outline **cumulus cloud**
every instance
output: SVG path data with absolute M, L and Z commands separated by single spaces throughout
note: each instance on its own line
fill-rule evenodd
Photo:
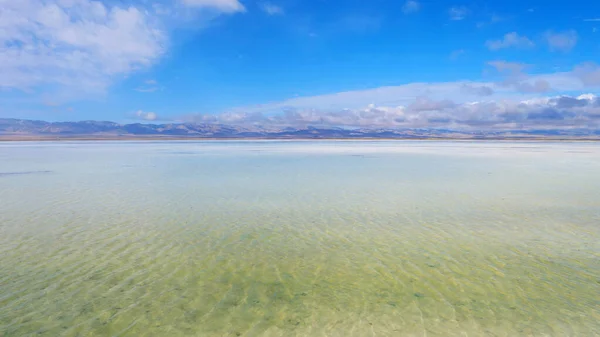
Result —
M 449 15 L 451 20 L 457 21 L 465 19 L 469 12 L 468 8 L 467 8 L 463 6 L 454 6 L 456 7 L 451 7 L 448 12 Z
M 533 48 L 535 45 L 530 39 L 525 36 L 520 36 L 517 32 L 512 32 L 504 35 L 503 39 L 497 40 L 488 40 L 485 45 L 491 50 L 495 51 L 501 49 L 513 47 L 522 49 Z
M 177 11 L 185 9 L 188 13 L 202 9 L 209 9 L 212 16 L 219 13 L 243 12 L 244 8 L 237 0 L 177 0 L 170 3 L 145 6 L 144 2 L 79 0 L 0 0 L 0 88 L 16 89 L 28 92 L 40 92 L 60 96 L 77 96 L 102 93 L 114 82 L 142 69 L 150 67 L 156 63 L 166 51 L 169 41 L 165 22 L 174 19 Z
M 562 32 L 554 32 L 550 31 L 546 32 L 544 36 L 547 43 L 551 51 L 558 51 L 567 52 L 573 49 L 576 45 L 578 40 L 578 36 L 576 30 L 570 30 Z
M 134 116 L 139 119 L 147 121 L 154 121 L 158 119 L 158 115 L 156 113 L 152 112 L 147 112 L 140 110 L 139 110 L 135 112 Z
M 108 6 L 98 1 L 79 0 L 63 1 L 24 0 L 20 1 L 3 1 L 0 12 L 0 87 L 14 88 L 26 90 L 41 85 L 58 85 L 89 90 L 103 90 L 115 75 L 126 75 L 138 69 L 152 65 L 164 52 L 165 34 L 156 23 L 151 20 L 145 12 L 135 7 Z
M 575 96 L 569 93 L 585 90 L 595 91 L 600 85 L 600 67 L 592 63 L 579 66 L 572 71 L 560 73 L 528 75 L 525 71 L 532 67 L 522 63 L 509 62 L 500 60 L 488 63 L 499 74 L 499 80 L 494 82 L 479 82 L 467 81 L 432 83 L 411 83 L 403 85 L 345 92 L 309 97 L 295 97 L 284 101 L 246 107 L 232 108 L 225 114 L 196 116 L 194 120 L 215 123 L 244 125 L 283 126 L 330 126 L 379 128 L 425 128 L 436 127 L 454 129 L 461 128 L 484 129 L 545 128 L 600 128 L 600 100 L 591 94 Z M 545 96 L 551 91 L 556 92 L 555 96 Z
M 457 103 L 450 100 L 434 100 L 423 97 L 419 97 L 405 106 L 381 106 L 370 104 L 363 108 L 331 110 L 317 109 L 286 108 L 275 114 L 256 112 L 249 113 L 240 112 L 211 115 L 194 115 L 185 117 L 187 121 L 245 126 L 280 127 L 304 127 L 311 126 L 320 127 L 401 128 L 443 128 L 469 130 L 551 129 L 569 129 L 573 128 L 592 129 L 600 127 L 600 99 L 592 94 L 575 96 L 540 97 L 526 100 L 472 101 Z
M 412 0 L 407 0 L 402 7 L 402 10 L 404 14 L 409 14 L 418 12 L 420 9 L 420 4 L 418 1 Z
M 308 109 L 288 108 L 282 109 L 278 114 L 268 114 L 260 112 L 245 113 L 241 112 L 231 113 L 232 112 L 214 115 L 191 115 L 184 117 L 184 121 L 190 121 L 198 123 L 213 123 L 237 125 L 284 126 L 298 127 L 313 126 L 345 126 L 366 127 L 389 126 L 404 121 L 404 107 L 378 107 L 372 104 L 365 108 L 359 109 L 326 110 L 314 109 Z
M 280 15 L 284 14 L 284 11 L 282 7 L 275 5 L 271 3 L 261 3 L 260 6 L 261 10 L 269 15 Z
M 497 60 L 489 63 L 490 70 L 485 72 L 487 77 L 494 80 L 484 81 L 426 82 L 417 82 L 398 85 L 312 96 L 297 96 L 285 100 L 250 106 L 233 107 L 227 110 L 233 113 L 261 113 L 267 115 L 290 109 L 296 111 L 343 111 L 347 109 L 353 111 L 374 104 L 387 107 L 408 107 L 421 97 L 436 102 L 450 100 L 458 105 L 474 101 L 508 101 L 529 100 L 552 92 L 556 95 L 587 91 L 596 92 L 600 87 L 600 67 L 592 63 L 579 66 L 573 71 L 569 71 L 545 74 L 528 74 L 527 70 L 534 67 L 525 64 Z
M 493 100 L 498 101 L 528 99 L 534 98 L 547 92 L 566 93 L 595 89 L 594 86 L 585 87 L 581 80 L 571 72 L 529 75 L 524 72 L 527 66 L 523 64 L 503 61 L 494 61 L 494 65 L 502 70 L 496 81 L 461 81 L 453 82 L 411 83 L 399 85 L 313 96 L 295 97 L 282 101 L 250 106 L 235 107 L 228 110 L 232 112 L 259 112 L 268 114 L 290 109 L 305 111 L 315 109 L 319 110 L 336 111 L 359 109 L 373 103 L 386 107 L 408 106 L 419 98 L 426 98 L 436 101 L 451 100 L 458 104 L 475 100 Z

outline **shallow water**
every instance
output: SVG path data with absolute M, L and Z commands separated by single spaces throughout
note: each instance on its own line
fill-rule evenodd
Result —
M 245 142 L 120 142 L 0 143 L 0 336 L 589 336 L 600 334 L 600 143 L 425 142 Z

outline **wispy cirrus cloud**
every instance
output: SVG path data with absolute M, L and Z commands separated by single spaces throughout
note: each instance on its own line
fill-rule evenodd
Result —
M 210 8 L 221 11 L 225 13 L 230 13 L 241 12 L 245 11 L 245 8 L 241 2 L 237 0 L 180 0 L 183 5 L 191 7 L 202 8 Z
M 143 85 L 135 89 L 136 91 L 144 93 L 148 93 L 155 92 L 161 89 L 161 88 L 156 80 L 147 80 L 145 81 L 144 81 Z
M 459 21 L 464 19 L 469 15 L 470 11 L 467 7 L 463 6 L 454 6 L 456 7 L 451 7 L 448 11 L 449 16 L 451 20 L 455 21 Z
M 508 20 L 512 18 L 509 16 L 500 15 L 496 13 L 492 13 L 486 20 L 478 22 L 476 26 L 479 28 L 500 23 Z
M 419 11 L 421 6 L 419 2 L 414 0 L 408 0 L 403 4 L 402 9 L 402 10 L 404 14 L 408 14 L 415 13 Z
M 451 52 L 449 56 L 450 60 L 456 60 L 458 59 L 466 53 L 467 52 L 463 49 L 458 49 L 460 50 L 455 50 Z
M 282 15 L 285 13 L 282 7 L 279 6 L 268 2 L 267 2 L 259 4 L 262 11 L 269 15 Z

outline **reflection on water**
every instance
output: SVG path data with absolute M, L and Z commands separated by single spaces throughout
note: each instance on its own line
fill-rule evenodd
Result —
M 399 142 L 125 142 L 121 143 L 0 143 L 0 172 L 53 172 L 49 174 L 4 175 L 0 184 L 0 336 L 509 336 L 600 336 L 600 146 L 595 144 L 550 144 Z

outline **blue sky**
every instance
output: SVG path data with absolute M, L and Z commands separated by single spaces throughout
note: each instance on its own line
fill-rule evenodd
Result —
M 324 124 L 357 126 L 487 128 L 542 127 L 600 128 L 600 101 L 595 96 L 600 86 L 600 69 L 596 64 L 600 49 L 600 3 L 585 1 L 487 1 L 372 1 L 280 0 L 267 1 L 233 0 L 126 0 L 116 1 L 66 0 L 0 0 L 0 116 L 49 120 L 175 121 L 269 124 Z

